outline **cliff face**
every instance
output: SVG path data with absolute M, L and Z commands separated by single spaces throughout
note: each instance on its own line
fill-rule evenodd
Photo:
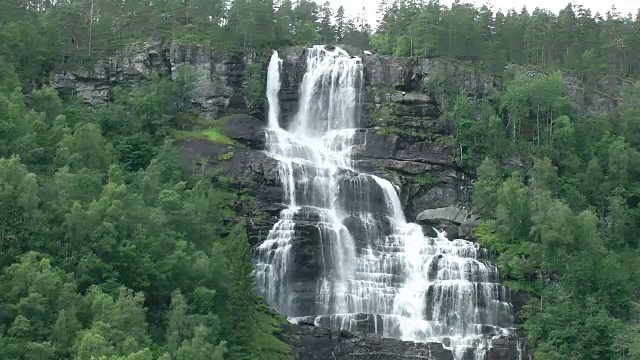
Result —
M 195 70 L 187 108 L 210 120 L 217 130 L 234 141 L 234 145 L 198 138 L 180 139 L 185 162 L 199 171 L 209 169 L 233 179 L 240 193 L 247 195 L 238 205 L 238 212 L 246 218 L 250 242 L 254 245 L 264 240 L 282 208 L 282 191 L 278 179 L 277 162 L 264 154 L 265 100 L 252 98 L 255 91 L 250 69 L 264 71 L 268 58 L 223 54 L 174 44 L 144 43 L 97 64 L 89 70 L 52 73 L 50 84 L 62 94 L 73 95 L 92 106 L 110 100 L 114 86 L 132 84 L 156 74 L 176 79 L 182 64 L 192 65 Z M 437 59 L 418 61 L 373 55 L 363 57 L 365 73 L 365 89 L 362 108 L 366 126 L 360 133 L 367 141 L 354 154 L 361 169 L 389 179 L 400 187 L 403 206 L 408 220 L 420 219 L 428 232 L 433 225 L 445 229 L 451 237 L 470 236 L 475 218 L 465 210 L 471 187 L 471 177 L 460 167 L 453 142 L 453 126 L 441 118 L 441 105 L 436 98 L 421 91 L 443 77 L 455 79 L 471 96 L 484 97 L 495 85 L 490 78 L 464 70 L 456 65 Z M 284 324 L 283 331 L 298 359 L 452 359 L 452 353 L 438 344 L 416 344 L 393 339 L 382 339 L 376 335 L 357 335 L 305 325 Z M 306 68 L 306 56 L 304 48 L 295 47 L 282 52 L 284 74 L 280 97 L 284 123 L 288 122 L 297 110 L 298 88 Z M 522 350 L 522 359 L 529 358 L 526 349 L 520 350 L 515 338 L 494 339 L 494 345 L 485 360 L 515 359 Z M 311 273 L 316 262 L 313 232 L 301 233 L 299 240 L 308 245 L 305 251 L 300 251 L 296 260 L 302 277 L 307 269 Z
M 262 66 L 261 62 L 253 55 L 244 55 L 220 53 L 182 45 L 175 43 L 163 44 L 156 42 L 148 42 L 131 46 L 117 55 L 96 63 L 90 67 L 71 71 L 54 72 L 50 78 L 50 85 L 65 95 L 71 95 L 90 105 L 95 105 L 110 100 L 114 86 L 131 85 L 145 78 L 155 75 L 165 76 L 174 79 L 179 75 L 180 65 L 192 65 L 195 71 L 192 81 L 193 88 L 190 95 L 190 103 L 185 105 L 198 111 L 207 118 L 212 119 L 235 113 L 253 113 L 260 116 L 263 103 L 252 104 L 247 93 L 247 69 L 251 66 Z

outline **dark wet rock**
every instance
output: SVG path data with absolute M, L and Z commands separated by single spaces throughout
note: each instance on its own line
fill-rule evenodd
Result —
M 298 108 L 299 87 L 306 71 L 306 47 L 297 46 L 285 49 L 280 55 L 283 60 L 281 78 L 281 89 L 279 95 L 281 112 L 280 127 L 287 128 Z
M 350 323 L 351 331 L 342 330 L 340 334 L 346 338 L 353 338 L 367 334 L 377 334 L 381 335 L 384 331 L 384 320 L 382 315 L 367 314 L 359 313 L 360 314 L 336 315 L 330 315 L 310 316 L 297 319 L 296 323 L 299 325 L 307 325 L 338 329 L 335 325 L 337 323 L 342 323 L 342 321 L 347 321 Z
M 485 360 L 533 360 L 533 355 L 530 351 L 526 342 L 521 336 L 513 336 L 502 336 L 491 340 L 491 346 L 486 355 L 485 356 Z
M 286 323 L 282 325 L 283 335 L 283 340 L 292 346 L 292 353 L 295 359 L 302 360 L 353 360 L 357 359 L 370 360 L 405 360 L 409 359 L 434 360 L 454 360 L 453 352 L 444 347 L 450 343 L 449 339 L 445 339 L 443 343 L 417 343 L 390 338 L 384 338 L 375 333 L 361 334 L 325 327 L 317 327 L 313 325 L 315 320 L 323 323 L 322 319 L 304 318 L 299 320 L 297 324 Z M 521 337 L 514 335 L 500 336 L 490 340 L 490 347 L 482 360 L 532 360 L 533 358 L 526 342 Z M 354 320 L 362 322 L 364 331 L 375 321 L 372 315 L 364 314 L 357 314 Z M 470 351 L 468 359 L 476 359 L 475 354 Z
M 460 224 L 460 225 L 458 234 L 459 238 L 469 240 L 475 240 L 474 230 L 478 223 L 479 219 L 479 215 L 471 215 Z
M 376 244 L 373 243 L 375 239 L 379 239 L 392 232 L 390 218 L 381 214 L 372 214 L 370 218 L 364 220 L 360 217 L 356 215 L 351 215 L 343 220 L 343 224 L 346 226 L 353 238 L 356 246 L 361 252 Z M 380 250 L 382 249 L 373 248 L 373 250 Z M 375 224 L 375 227 L 370 225 Z
M 301 360 L 351 360 L 357 359 L 368 360 L 405 360 L 410 359 L 453 360 L 453 354 L 440 343 L 419 343 L 407 342 L 396 339 L 384 338 L 376 334 L 370 334 L 358 336 L 342 330 L 334 330 L 326 328 L 303 325 L 284 324 L 283 328 L 292 347 L 294 358 Z
M 264 122 L 257 119 L 257 118 L 244 114 L 232 114 L 221 119 L 216 123 L 223 134 L 237 141 L 254 149 L 260 149 L 264 148 L 265 140 Z
M 521 320 L 519 316 L 517 316 L 521 311 L 526 303 L 532 299 L 532 295 L 530 293 L 522 291 L 512 291 L 511 294 L 511 302 L 513 306 L 514 314 L 516 314 L 515 319 L 516 324 L 520 324 Z
M 354 158 L 359 159 L 386 159 L 440 165 L 456 166 L 456 162 L 454 154 L 454 150 L 452 146 L 423 141 L 415 141 L 407 140 L 401 136 L 397 135 L 390 135 L 373 132 L 366 132 L 366 143 L 354 150 Z
M 421 196 L 414 201 L 415 207 L 423 209 L 445 207 L 455 205 L 458 200 L 462 197 L 461 190 L 446 186 L 434 186 Z

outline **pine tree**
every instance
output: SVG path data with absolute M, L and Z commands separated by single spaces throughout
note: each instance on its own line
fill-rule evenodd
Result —
M 322 16 L 319 28 L 320 41 L 326 43 L 333 43 L 335 40 L 334 30 L 331 22 L 333 18 L 333 13 L 331 7 L 331 5 L 328 1 L 323 4 L 321 12 Z
M 228 311 L 229 315 L 228 326 L 229 352 L 232 359 L 252 359 L 256 350 L 254 346 L 255 342 L 256 330 L 254 324 L 256 320 L 255 289 L 255 280 L 253 274 L 252 262 L 245 230 L 241 224 L 234 227 L 225 241 L 227 264 L 229 279 L 229 288 Z
M 335 17 L 335 27 L 336 39 L 338 42 L 342 42 L 345 36 L 345 30 L 346 24 L 345 11 L 343 6 L 340 6 L 337 11 Z

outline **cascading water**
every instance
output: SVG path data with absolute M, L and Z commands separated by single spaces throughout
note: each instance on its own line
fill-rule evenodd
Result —
M 363 67 L 360 58 L 351 57 L 343 50 L 316 46 L 307 50 L 307 70 L 301 85 L 299 111 L 286 130 L 280 127 L 278 95 L 282 62 L 275 51 L 268 70 L 269 127 L 267 131 L 267 154 L 278 160 L 286 207 L 266 239 L 256 250 L 256 276 L 259 290 L 271 305 L 294 321 L 304 320 L 360 332 L 375 332 L 385 336 L 423 342 L 438 341 L 451 348 L 458 359 L 482 359 L 490 337 L 507 333 L 512 323 L 512 313 L 507 290 L 499 284 L 497 269 L 488 263 L 487 253 L 476 244 L 462 240 L 449 241 L 442 234 L 435 238 L 425 237 L 419 225 L 406 222 L 396 190 L 389 181 L 357 170 L 357 162 L 351 159 L 352 152 L 366 143 L 366 132 L 362 130 L 358 114 L 363 86 Z

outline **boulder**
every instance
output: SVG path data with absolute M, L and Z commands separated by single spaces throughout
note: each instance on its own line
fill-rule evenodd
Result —
M 417 216 L 416 220 L 422 223 L 430 224 L 435 223 L 439 223 L 443 221 L 450 222 L 454 224 L 459 225 L 466 220 L 469 214 L 466 210 L 453 206 L 448 207 L 438 208 L 432 209 L 428 209 L 422 212 Z
M 403 75 L 407 61 L 407 59 L 388 56 L 375 55 L 363 57 L 363 62 L 365 74 L 365 85 L 375 85 L 382 84 L 393 87 L 397 89 L 408 88 L 410 83 Z
M 451 240 L 458 238 L 460 238 L 460 226 L 467 218 L 469 214 L 466 210 L 453 206 L 439 208 L 429 209 L 421 212 L 416 218 L 417 222 L 422 225 L 424 233 L 429 236 L 435 236 L 434 228 L 446 232 L 446 237 Z

